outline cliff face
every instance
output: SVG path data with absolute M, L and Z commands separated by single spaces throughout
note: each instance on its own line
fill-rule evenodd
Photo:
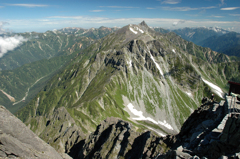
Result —
M 0 107 L 0 158 L 13 158 L 17 157 L 22 158 L 30 158 L 51 159 L 62 159 L 63 157 L 60 156 L 56 151 L 56 150 L 42 140 L 29 129 L 28 129 L 24 123 L 23 123 L 8 111 L 5 107 L 1 106 Z M 66 154 L 64 158 L 67 157 L 67 155 Z
M 218 104 L 207 101 L 196 110 L 190 116 L 183 125 L 179 134 L 175 136 L 175 140 L 173 141 L 171 140 L 165 141 L 171 149 L 167 154 L 161 156 L 161 158 L 168 158 L 184 156 L 195 156 L 211 158 L 216 159 L 221 157 L 236 158 L 240 157 L 239 153 L 240 149 L 240 127 L 239 125 L 240 121 L 239 114 L 229 114 L 228 107 L 229 109 L 229 104 L 226 99 L 226 101 L 222 101 Z

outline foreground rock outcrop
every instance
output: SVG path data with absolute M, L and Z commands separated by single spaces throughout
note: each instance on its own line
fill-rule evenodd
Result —
M 148 131 L 142 133 L 138 133 L 134 130 L 134 126 L 128 122 L 122 120 L 122 119 L 111 117 L 105 120 L 97 127 L 96 131 L 89 135 L 84 144 L 81 150 L 73 157 L 76 158 L 83 158 L 87 159 L 94 158 L 110 158 L 108 159 L 117 158 L 152 158 L 156 157 L 160 154 L 164 153 L 167 149 L 166 145 L 163 141 L 163 138 L 155 136 L 152 132 Z
M 155 135 L 150 131 L 147 131 L 139 133 L 134 125 L 121 119 L 112 117 L 106 119 L 97 127 L 96 131 L 91 134 L 84 140 L 79 143 L 79 147 L 74 150 L 75 152 L 71 154 L 72 157 L 77 159 L 103 158 L 145 158 L 165 159 L 180 158 L 207 158 L 211 159 L 226 158 L 240 158 L 240 125 L 239 127 L 240 119 L 239 114 L 229 114 L 228 108 L 228 104 L 225 100 L 219 103 L 213 102 L 210 100 L 206 99 L 202 105 L 192 113 L 190 117 L 184 123 L 179 134 L 175 135 L 169 135 L 165 137 L 159 137 Z
M 222 101 L 218 104 L 213 102 L 207 101 L 200 107 L 196 110 L 191 115 L 186 121 L 183 125 L 179 134 L 175 136 L 171 136 L 174 140 L 165 141 L 170 148 L 172 149 L 167 153 L 158 158 L 189 158 L 194 157 L 215 159 L 222 158 L 240 158 L 240 139 L 240 128 L 239 124 L 240 122 L 240 118 L 239 114 L 235 114 L 229 113 L 227 99 L 226 101 Z
M 17 157 L 22 158 L 29 158 L 50 159 L 60 159 L 64 158 L 60 156 L 56 151 L 56 150 L 46 143 L 36 135 L 23 123 L 6 109 L 5 107 L 1 106 L 0 107 L 0 158 L 13 158 Z M 67 157 L 67 155 L 64 156 Z

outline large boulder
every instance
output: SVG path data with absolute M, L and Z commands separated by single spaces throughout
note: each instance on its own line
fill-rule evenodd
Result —
M 1 106 L 0 107 L 0 158 L 12 158 L 17 157 L 21 158 L 25 158 L 54 159 L 62 159 L 62 158 L 56 151 L 56 150 L 46 143 L 36 135 L 23 123 L 6 109 L 5 107 Z

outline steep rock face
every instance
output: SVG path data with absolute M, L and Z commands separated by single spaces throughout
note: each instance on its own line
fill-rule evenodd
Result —
M 44 118 L 40 116 L 34 120 L 33 119 L 29 125 L 29 126 L 37 135 L 46 141 L 58 151 L 58 152 L 63 153 L 69 153 L 72 147 L 81 141 L 85 136 L 84 132 L 86 132 L 86 130 L 82 130 L 76 123 L 69 113 L 64 107 L 61 107 L 54 110 L 52 115 L 47 116 L 49 117 Z
M 192 113 L 190 117 L 186 121 L 183 125 L 179 134 L 175 136 L 168 136 L 165 142 L 171 149 L 166 155 L 162 155 L 158 158 L 172 158 L 181 157 L 187 158 L 195 156 L 217 159 L 221 157 L 239 158 L 239 153 L 240 149 L 239 145 L 240 143 L 239 139 L 240 133 L 239 121 L 240 123 L 239 114 L 228 114 L 228 107 L 227 103 L 223 101 L 219 103 L 215 103 L 208 101 Z
M 0 159 L 1 157 L 6 158 L 4 157 L 11 158 L 15 157 L 24 158 L 35 158 L 50 159 L 54 158 L 58 159 L 62 159 L 62 158 L 56 151 L 56 150 L 47 144 L 36 135 L 30 130 L 18 119 L 2 106 L 0 106 Z
M 82 149 L 74 158 L 114 158 L 153 158 L 162 153 L 166 151 L 166 145 L 163 143 L 162 138 L 157 137 L 148 131 L 142 133 L 138 133 L 133 129 L 135 129 L 133 125 L 127 122 L 117 118 L 110 117 L 105 120 L 97 127 L 96 131 L 88 136 Z

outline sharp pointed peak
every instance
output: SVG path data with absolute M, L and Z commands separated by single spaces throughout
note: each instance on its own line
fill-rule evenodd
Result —
M 142 21 L 139 25 L 148 27 L 148 26 L 145 21 Z

